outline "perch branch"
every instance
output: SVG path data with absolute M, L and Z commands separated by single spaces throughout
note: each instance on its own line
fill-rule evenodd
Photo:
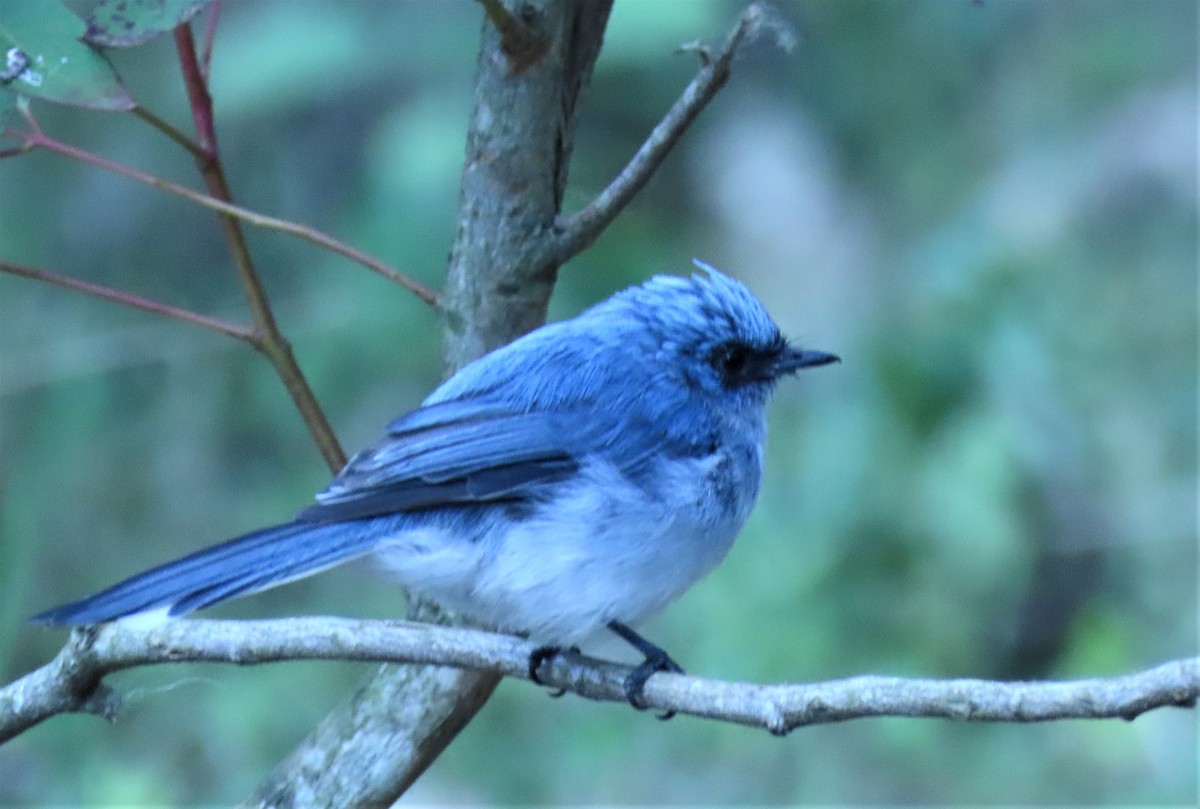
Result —
M 53 661 L 0 689 L 0 744 L 58 713 L 85 712 L 112 718 L 120 709 L 120 696 L 105 687 L 101 679 L 114 671 L 147 665 L 184 662 L 225 662 L 247 665 L 289 660 L 337 660 L 412 663 L 489 671 L 513 678 L 528 679 L 528 658 L 536 645 L 516 637 L 477 630 L 410 622 L 364 621 L 323 616 L 260 621 L 180 620 L 145 628 L 114 624 L 78 629 Z M 644 691 L 646 707 L 762 728 L 780 736 L 800 727 L 871 717 L 934 717 L 965 721 L 1034 722 L 1066 719 L 1133 718 L 1164 706 L 1194 707 L 1200 692 L 1200 658 L 1185 658 L 1136 673 L 1112 678 L 1048 682 L 1000 682 L 968 679 L 938 680 L 866 676 L 816 683 L 765 685 L 722 681 L 663 673 L 651 677 Z M 538 672 L 545 684 L 597 701 L 625 702 L 623 683 L 631 668 L 573 653 L 552 658 Z

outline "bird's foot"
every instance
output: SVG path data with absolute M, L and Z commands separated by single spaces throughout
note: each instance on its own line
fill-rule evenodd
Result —
M 541 666 L 563 652 L 565 647 L 552 645 L 544 645 L 536 648 L 530 653 L 528 664 L 529 679 L 537 685 L 546 685 L 538 673 Z M 566 692 L 567 688 L 559 688 L 549 693 L 552 698 L 561 698 Z M 580 654 L 578 646 L 571 646 L 565 650 L 575 654 Z
M 644 686 L 651 676 L 660 672 L 684 674 L 684 670 L 660 647 L 647 640 L 622 623 L 612 620 L 607 627 L 641 652 L 645 658 L 626 678 L 623 685 L 625 696 L 630 705 L 638 710 L 645 710 L 647 706 L 644 700 Z M 675 715 L 675 711 L 666 711 L 656 717 L 661 720 L 668 720 Z

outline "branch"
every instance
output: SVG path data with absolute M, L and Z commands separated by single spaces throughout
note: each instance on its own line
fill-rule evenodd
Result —
M 130 112 L 134 115 L 161 132 L 178 145 L 185 149 L 198 160 L 206 159 L 207 155 L 201 147 L 180 130 L 142 106 L 137 104 Z
M 510 13 L 500 0 L 478 0 L 483 7 L 488 18 L 500 34 L 501 49 L 509 59 L 514 73 L 519 73 L 544 56 L 549 46 L 549 41 L 535 33 L 526 22 Z M 529 14 L 530 7 L 525 7 L 520 10 Z
M 260 228 L 286 233 L 313 243 L 362 265 L 411 292 L 427 304 L 436 306 L 438 297 L 435 291 L 384 262 L 307 225 L 259 213 L 113 161 L 94 153 L 51 138 L 38 131 L 28 132 L 9 129 L 6 134 L 23 139 L 21 146 L 0 153 L 0 157 L 14 156 L 38 148 L 57 153 L 175 195 L 201 206 Z M 134 112 L 149 122 L 146 111 L 139 107 Z M 199 147 L 189 141 L 188 150 L 194 154 Z
M 0 259 L 0 271 L 18 276 L 40 281 L 110 301 L 133 308 L 178 320 L 229 336 L 247 343 L 256 349 L 261 350 L 261 341 L 255 333 L 244 327 L 111 288 L 72 278 L 56 273 L 10 262 Z
M 15 147 L 0 149 L 0 159 L 15 157 L 25 154 L 35 148 L 32 144 L 27 141 Z M 4 130 L 0 135 L 7 136 L 14 133 L 9 130 Z
M 347 457 L 296 359 L 290 343 L 281 332 L 251 255 L 240 220 L 222 213 L 219 220 L 240 283 L 262 344 L 262 352 L 274 368 L 331 472 L 336 475 L 346 463 Z M 232 194 L 223 172 L 216 141 L 212 103 L 196 54 L 190 24 L 185 23 L 175 28 L 175 39 L 193 116 L 198 145 L 203 154 L 196 162 L 211 196 L 220 201 L 232 204 Z
M 121 710 L 120 697 L 103 685 L 102 678 L 113 672 L 146 665 L 186 662 L 223 662 L 248 665 L 291 660 L 335 660 L 404 663 L 472 669 L 528 680 L 528 659 L 536 645 L 517 637 L 475 630 L 409 622 L 367 621 L 327 617 L 304 617 L 265 621 L 178 620 L 147 629 L 117 623 L 79 629 L 51 663 L 0 689 L 0 744 L 58 713 L 84 712 L 112 718 Z M 965 721 L 1030 722 L 1070 719 L 1133 718 L 1164 706 L 1194 707 L 1200 692 L 1200 657 L 1173 661 L 1138 673 L 1113 678 L 1050 682 L 1001 682 L 967 679 L 937 680 L 866 676 L 809 684 L 758 685 L 669 674 L 654 675 L 645 686 L 647 707 L 761 728 L 781 736 L 799 727 L 872 717 L 934 717 Z M 576 654 L 566 654 L 549 660 L 538 673 L 545 683 L 596 701 L 625 702 L 623 683 L 632 668 Z
M 720 50 L 713 54 L 700 46 L 685 46 L 685 50 L 695 50 L 700 56 L 703 66 L 628 163 L 599 195 L 575 214 L 559 218 L 557 225 L 558 237 L 553 246 L 556 263 L 563 263 L 592 244 L 646 183 L 693 122 L 729 79 L 733 60 L 742 45 L 764 29 L 774 28 L 782 46 L 787 47 L 790 34 L 780 32 L 779 23 L 768 10 L 756 3 L 746 8 Z
M 503 52 L 502 36 L 489 19 L 483 21 L 475 85 L 475 104 L 468 130 L 456 233 L 439 306 L 445 337 L 447 373 L 452 372 L 476 357 L 542 324 L 558 267 L 544 263 L 565 184 L 580 93 L 592 71 L 611 8 L 611 0 L 520 0 L 519 19 L 550 44 L 538 63 L 521 70 Z M 346 702 L 332 711 L 257 788 L 248 805 L 273 807 L 390 805 L 424 772 L 484 704 L 501 678 L 494 672 L 414 666 L 383 667 Z M 414 599 L 409 612 L 426 609 Z

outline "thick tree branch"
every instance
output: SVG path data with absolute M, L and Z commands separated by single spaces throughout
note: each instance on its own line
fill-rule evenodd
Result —
M 0 743 L 55 715 L 74 711 L 113 717 L 120 708 L 120 698 L 103 685 L 103 676 L 132 667 L 179 662 L 225 662 L 248 665 L 289 660 L 339 660 L 393 662 L 476 670 L 528 680 L 528 659 L 536 645 L 520 638 L 485 631 L 410 622 L 363 621 L 323 616 L 261 621 L 180 620 L 147 629 L 115 624 L 77 630 L 53 662 L 0 689 Z M 872 717 L 934 717 L 968 721 L 1033 722 L 1066 719 L 1132 718 L 1164 706 L 1194 707 L 1200 692 L 1200 658 L 1188 658 L 1120 677 L 1052 682 L 1000 682 L 968 679 L 938 680 L 867 676 L 809 684 L 758 685 L 667 674 L 654 675 L 644 689 L 649 708 L 763 728 L 779 736 L 804 726 Z M 538 672 L 545 683 L 597 701 L 624 702 L 623 682 L 631 668 L 581 655 L 564 655 L 551 660 Z
M 447 373 L 543 323 L 558 264 L 546 262 L 555 219 L 560 211 L 580 94 L 587 83 L 603 37 L 612 0 L 520 0 L 517 15 L 530 35 L 548 44 L 538 59 L 520 64 L 504 52 L 501 32 L 485 16 L 461 191 L 458 226 L 439 308 L 443 319 Z M 278 807 L 307 805 L 346 806 L 390 804 L 432 763 L 480 708 L 500 680 L 497 672 L 439 667 L 387 666 L 326 718 L 258 788 L 249 805 Z
M 466 158 L 462 174 L 458 228 L 440 301 L 446 338 L 446 361 L 450 371 L 542 324 L 559 265 L 553 245 L 557 239 L 554 224 L 561 211 L 581 93 L 590 78 L 607 22 L 612 0 L 523 0 L 521 22 L 531 35 L 551 43 L 541 60 L 518 69 L 504 53 L 503 36 L 489 20 L 484 25 L 476 83 L 474 108 L 467 135 Z
M 762 30 L 777 27 L 775 17 L 762 6 L 755 4 L 747 7 L 719 50 L 714 53 L 696 45 L 687 47 L 700 55 L 702 63 L 701 69 L 628 163 L 604 190 L 583 208 L 574 214 L 558 218 L 557 226 L 558 238 L 553 244 L 556 262 L 563 263 L 592 244 L 646 183 L 693 122 L 729 79 L 733 60 L 742 46 Z
M 501 48 L 510 61 L 513 72 L 519 72 L 542 57 L 549 45 L 548 39 L 537 35 L 520 19 L 508 10 L 500 0 L 479 0 L 489 20 L 501 36 Z

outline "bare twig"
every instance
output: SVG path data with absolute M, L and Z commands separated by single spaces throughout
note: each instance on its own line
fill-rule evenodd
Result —
M 115 289 L 68 277 L 54 272 L 0 260 L 0 271 L 15 275 L 40 281 L 117 303 L 122 305 L 178 320 L 229 336 L 247 343 L 257 349 L 261 349 L 261 342 L 256 334 L 250 329 Z
M 166 121 L 140 105 L 136 105 L 131 112 L 136 116 L 160 131 L 177 144 L 184 148 L 199 160 L 208 158 L 205 152 L 191 139 L 184 133 Z
M 685 49 L 697 52 L 701 60 L 701 69 L 628 163 L 602 192 L 575 214 L 559 217 L 557 224 L 558 238 L 552 247 L 556 252 L 555 263 L 563 263 L 589 246 L 618 215 L 650 178 L 692 123 L 729 79 L 732 63 L 740 47 L 762 28 L 776 24 L 770 13 L 756 3 L 745 10 L 719 50 L 716 54 L 696 45 Z
M 207 80 L 197 57 L 190 24 L 186 23 L 175 28 L 174 33 L 177 53 L 179 57 L 199 146 L 208 157 L 215 160 L 217 156 L 214 116 L 212 102 L 207 86 Z
M 262 621 L 180 620 L 147 629 L 117 623 L 77 630 L 53 662 L 0 689 L 0 743 L 59 713 L 82 712 L 111 717 L 119 710 L 120 698 L 103 687 L 102 678 L 109 673 L 139 666 L 183 662 L 227 662 L 242 665 L 305 659 L 400 662 L 488 671 L 514 678 L 528 679 L 528 658 L 536 645 L 520 638 L 483 631 L 408 622 L 364 621 L 322 616 Z M 651 708 L 762 728 L 779 735 L 804 726 L 872 717 L 931 717 L 964 721 L 1035 722 L 1068 719 L 1132 718 L 1164 706 L 1194 707 L 1200 692 L 1200 658 L 1186 658 L 1115 678 L 1049 682 L 1000 682 L 968 679 L 938 680 L 867 676 L 818 683 L 766 685 L 720 681 L 674 674 L 654 675 L 645 687 L 645 703 Z M 570 653 L 550 660 L 538 672 L 545 683 L 597 701 L 625 702 L 623 683 L 630 667 Z
M 57 153 L 167 192 L 214 211 L 236 218 L 254 226 L 293 235 L 323 247 L 360 264 L 408 290 L 427 304 L 436 305 L 438 296 L 435 291 L 377 259 L 359 250 L 309 226 L 259 213 L 113 161 L 94 153 L 51 138 L 40 132 L 27 132 L 8 130 L 8 134 L 25 139 L 24 143 L 12 151 L 19 153 L 38 148 Z
M 28 152 L 36 147 L 27 141 L 15 147 L 0 149 L 0 159 L 15 157 Z M 5 134 L 10 134 L 6 129 Z
M 253 262 L 240 220 L 222 213 L 220 223 L 262 345 L 261 350 L 274 367 L 331 472 L 335 474 L 345 465 L 347 458 L 324 412 L 296 360 L 290 344 L 278 327 L 270 303 Z M 191 107 L 198 145 L 203 154 L 196 162 L 212 198 L 232 204 L 232 194 L 224 175 L 217 146 L 211 97 L 197 59 L 190 25 L 185 23 L 175 29 L 175 39 Z

